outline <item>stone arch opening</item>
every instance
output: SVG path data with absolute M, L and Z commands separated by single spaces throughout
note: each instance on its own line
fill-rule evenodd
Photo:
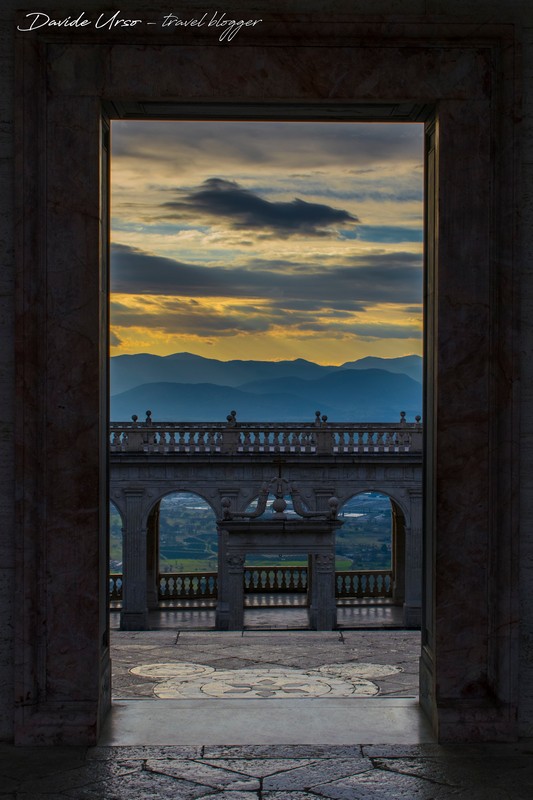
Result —
M 343 526 L 337 533 L 337 542 L 336 551 L 337 559 L 344 557 L 349 563 L 345 565 L 346 569 L 364 569 L 371 570 L 378 569 L 391 570 L 393 566 L 393 518 L 392 501 L 389 495 L 383 492 L 376 490 L 372 491 L 360 491 L 344 502 L 339 511 L 339 518 L 343 520 Z
M 199 494 L 191 492 L 172 492 L 159 501 L 159 529 L 160 551 L 159 567 L 161 571 L 170 572 L 174 571 L 191 572 L 204 570 L 213 571 L 216 567 L 217 552 L 216 537 L 216 518 L 214 510 L 208 502 Z M 171 541 L 174 535 L 175 543 Z
M 421 549 L 420 529 L 413 532 L 418 538 L 417 542 L 411 542 L 411 528 L 406 521 L 413 517 L 420 516 L 422 511 L 420 494 L 407 505 L 404 498 L 400 499 L 391 493 L 377 487 L 369 491 L 360 491 L 344 501 L 339 513 L 345 524 L 338 534 L 337 553 L 342 556 L 349 556 L 351 561 L 349 569 L 364 571 L 361 579 L 370 584 L 370 588 L 366 590 L 371 602 L 373 598 L 385 599 L 403 610 L 394 624 L 402 623 L 407 628 L 420 628 L 421 596 L 421 577 L 418 571 L 413 571 L 406 555 L 407 546 L 411 555 Z M 406 604 L 406 586 L 409 586 L 410 608 Z M 343 579 L 348 583 L 349 577 Z
M 124 529 L 123 514 L 115 502 L 110 500 L 109 505 L 109 596 L 110 604 L 120 600 L 122 596 L 123 580 L 122 576 L 123 572 L 123 533 Z

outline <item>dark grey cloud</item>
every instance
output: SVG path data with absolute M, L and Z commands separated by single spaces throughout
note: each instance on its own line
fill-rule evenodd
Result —
M 309 321 L 301 325 L 296 326 L 297 329 L 301 329 L 303 332 L 326 333 L 330 335 L 341 334 L 350 334 L 357 335 L 359 339 L 370 340 L 388 338 L 401 339 L 422 338 L 422 332 L 419 326 L 407 325 L 361 323 L 357 322 L 343 323 L 338 323 L 334 321 L 325 323 Z
M 348 312 L 338 312 L 328 309 L 321 309 L 321 314 L 331 313 L 331 319 L 317 322 L 315 310 L 294 311 L 290 309 L 282 310 L 256 306 L 227 306 L 223 313 L 196 303 L 173 298 L 167 300 L 130 307 L 118 302 L 111 303 L 111 316 L 114 326 L 122 328 L 137 327 L 146 327 L 163 333 L 175 335 L 191 335 L 204 338 L 233 336 L 240 334 L 262 334 L 282 327 L 303 339 L 320 333 L 332 338 L 341 338 L 355 335 L 367 341 L 386 338 L 404 339 L 421 338 L 420 326 L 355 322 L 348 318 Z
M 283 272 L 261 268 L 257 264 L 228 268 L 217 266 L 208 267 L 148 254 L 139 249 L 117 244 L 112 246 L 112 291 L 116 293 L 171 296 L 188 298 L 216 296 L 241 300 L 249 298 L 265 298 L 279 307 L 297 310 L 327 307 L 338 309 L 359 310 L 376 303 L 420 303 L 422 296 L 422 280 L 421 257 L 410 253 L 384 253 L 352 258 L 348 264 L 327 266 L 296 264 Z
M 305 201 L 297 198 L 289 202 L 266 200 L 241 186 L 236 182 L 218 178 L 211 178 L 203 182 L 201 187 L 188 192 L 180 192 L 181 198 L 161 205 L 170 212 L 165 218 L 183 221 L 193 219 L 201 224 L 202 220 L 225 220 L 234 230 L 253 230 L 285 237 L 297 235 L 316 236 L 328 236 L 336 234 L 333 226 L 352 226 L 359 221 L 357 217 L 342 209 L 338 209 L 328 205 Z
M 263 333 L 273 328 L 276 321 L 261 314 L 240 311 L 228 314 L 202 307 L 195 303 L 172 300 L 172 301 L 151 306 L 141 305 L 132 308 L 116 302 L 111 302 L 111 317 L 113 325 L 120 328 L 137 327 L 148 327 L 152 330 L 178 335 L 193 335 L 201 337 L 222 337 L 245 333 Z
M 404 160 L 419 164 L 422 160 L 423 126 L 419 124 L 323 122 L 309 122 L 195 121 L 132 121 L 114 121 L 112 125 L 113 158 L 129 158 L 165 161 L 173 168 L 189 164 L 201 152 L 215 163 L 232 164 L 235 168 L 247 169 L 265 165 L 288 167 L 290 174 L 308 176 L 333 164 L 342 164 L 356 174 L 370 173 L 376 165 Z

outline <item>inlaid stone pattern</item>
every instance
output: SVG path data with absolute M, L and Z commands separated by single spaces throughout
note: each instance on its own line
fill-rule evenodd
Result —
M 341 697 L 369 697 L 379 693 L 379 687 L 369 679 L 402 671 L 397 666 L 377 664 L 326 664 L 316 670 L 305 670 L 294 668 L 263 668 L 219 670 L 200 664 L 182 662 L 178 663 L 149 664 L 137 666 L 129 670 L 132 674 L 156 680 L 153 692 L 159 699 L 191 699 L 204 697 L 234 699 L 245 699 Z

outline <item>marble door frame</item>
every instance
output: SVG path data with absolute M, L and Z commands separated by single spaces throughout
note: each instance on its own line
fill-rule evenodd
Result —
M 17 362 L 17 646 L 15 739 L 20 743 L 94 743 L 110 703 L 109 631 L 107 613 L 107 225 L 105 197 L 108 117 L 208 114 L 216 116 L 428 120 L 428 222 L 426 304 L 426 417 L 425 607 L 421 669 L 421 701 L 441 741 L 499 739 L 516 737 L 517 681 L 516 520 L 510 511 L 516 478 L 513 305 L 515 264 L 513 241 L 517 221 L 515 161 L 516 90 L 513 82 L 515 55 L 512 27 L 419 22 L 407 19 L 380 24 L 357 19 L 326 22 L 309 14 L 304 23 L 287 13 L 244 32 L 230 44 L 213 45 L 209 31 L 144 32 L 49 29 L 19 34 L 17 42 L 17 261 L 18 283 Z

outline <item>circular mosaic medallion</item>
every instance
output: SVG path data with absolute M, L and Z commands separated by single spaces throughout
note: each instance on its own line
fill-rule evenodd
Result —
M 165 663 L 141 665 L 130 669 L 130 673 L 159 680 L 174 678 L 178 680 L 187 680 L 209 675 L 215 671 L 212 667 L 204 665 L 187 662 L 177 662 L 173 663 Z
M 375 679 L 390 675 L 396 674 L 402 671 L 400 667 L 392 665 L 365 663 L 357 663 L 332 664 L 327 664 L 319 667 L 317 671 L 324 675 L 344 678 L 351 681 L 355 681 L 360 678 L 371 679 Z
M 201 693 L 211 697 L 240 698 L 287 698 L 318 697 L 331 693 L 331 687 L 326 680 L 313 679 L 303 674 L 299 675 L 276 674 L 262 674 L 247 675 L 241 670 L 240 674 L 229 677 L 212 676 L 217 679 L 202 685 Z

